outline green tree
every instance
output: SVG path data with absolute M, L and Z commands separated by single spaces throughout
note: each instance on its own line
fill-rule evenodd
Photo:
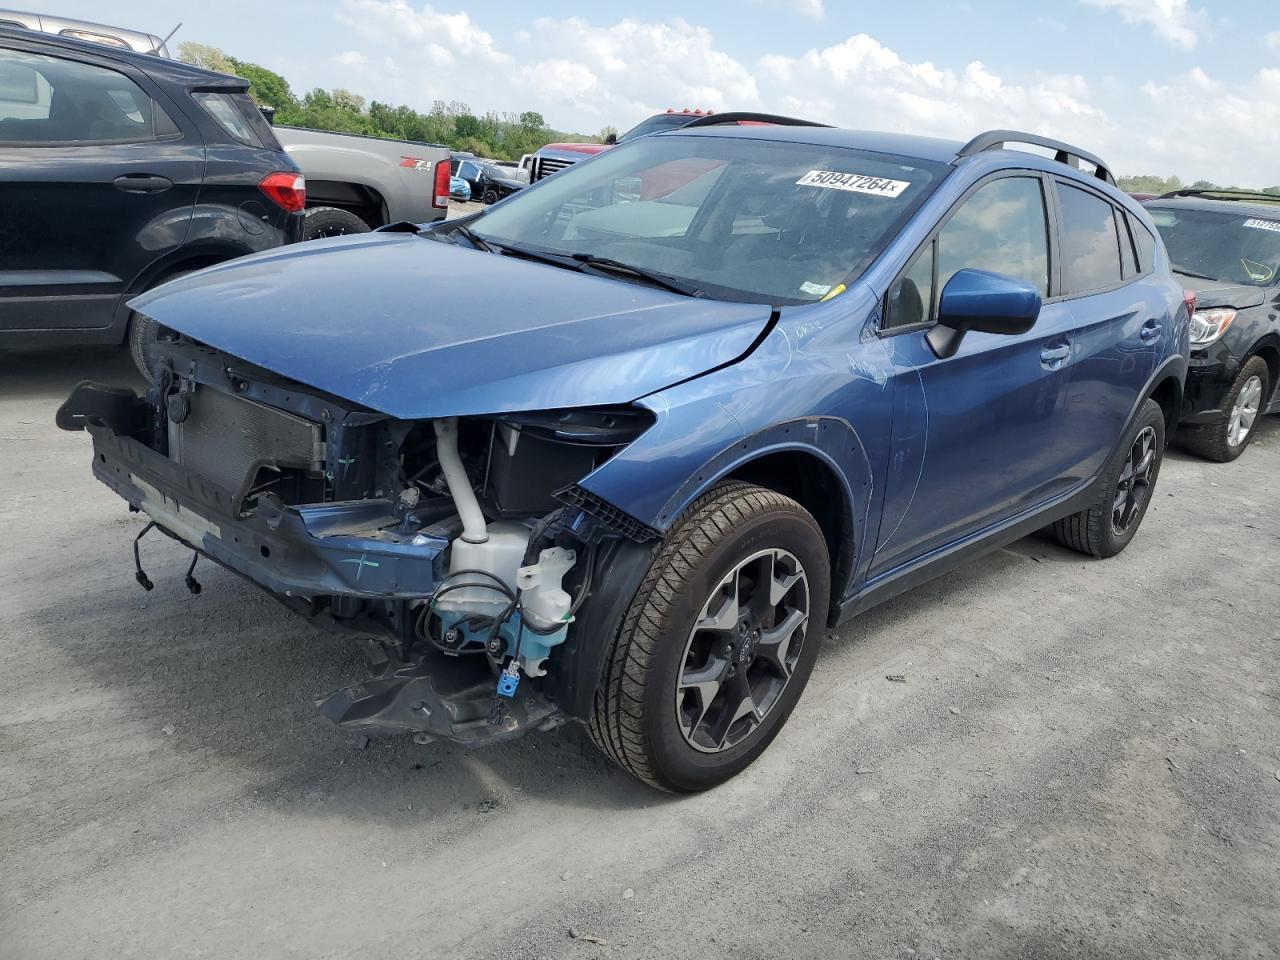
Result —
M 257 104 L 274 107 L 280 122 L 289 122 L 286 118 L 297 111 L 297 101 L 287 81 L 280 75 L 268 69 L 252 63 L 236 62 L 236 74 L 250 82 L 249 95 Z
M 236 63 L 220 49 L 213 46 L 195 42 L 184 42 L 178 47 L 179 60 L 205 69 L 212 70 L 222 73 L 236 75 Z
M 347 90 L 317 88 L 298 96 L 284 76 L 260 65 L 241 61 L 210 45 L 188 42 L 179 46 L 179 56 L 184 62 L 240 76 L 249 81 L 249 95 L 260 105 L 275 107 L 275 122 L 321 129 L 435 143 L 493 158 L 516 159 L 552 141 L 588 142 L 594 138 L 550 129 L 541 113 L 533 111 L 475 114 L 465 102 L 436 100 L 428 113 L 422 113 L 408 106 L 367 100 L 363 95 Z
M 467 113 L 453 116 L 454 131 L 460 139 L 479 138 L 482 132 L 480 119 Z

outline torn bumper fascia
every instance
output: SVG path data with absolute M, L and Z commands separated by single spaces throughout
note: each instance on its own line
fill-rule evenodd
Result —
M 431 595 L 445 572 L 441 556 L 449 544 L 447 539 L 418 533 L 402 535 L 383 529 L 395 523 L 394 503 L 387 500 L 367 500 L 287 507 L 272 497 L 262 497 L 252 516 L 235 515 L 233 494 L 197 476 L 134 439 L 118 435 L 107 426 L 88 425 L 94 447 L 94 474 L 98 479 L 172 535 L 222 565 L 285 597 L 340 596 L 389 599 L 413 599 Z M 351 534 L 351 530 L 369 530 L 368 535 Z

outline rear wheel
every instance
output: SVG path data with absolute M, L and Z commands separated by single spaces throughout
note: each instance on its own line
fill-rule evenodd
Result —
M 722 484 L 693 503 L 655 559 L 623 622 L 597 697 L 590 732 L 602 751 L 634 776 L 655 787 L 674 792 L 702 791 L 734 776 L 758 757 L 782 728 L 808 680 L 819 649 L 827 611 L 830 572 L 825 540 L 814 519 L 796 502 L 775 492 L 743 483 Z
M 1053 527 L 1056 538 L 1069 548 L 1098 557 L 1111 557 L 1125 549 L 1136 533 L 1150 504 L 1162 461 L 1166 443 L 1164 410 L 1153 400 L 1146 400 L 1135 423 L 1130 426 L 1124 441 L 1104 472 L 1094 504 L 1085 510 L 1056 522 Z
M 316 239 L 369 232 L 371 228 L 362 218 L 348 211 L 331 207 L 314 207 L 306 210 L 303 231 L 303 240 L 308 241 Z
M 1228 462 L 1240 457 L 1253 438 L 1258 418 L 1265 406 L 1270 386 L 1270 372 L 1265 362 L 1259 357 L 1253 357 L 1244 366 L 1225 397 L 1222 414 L 1209 424 L 1183 429 L 1183 442 L 1194 454 L 1218 462 Z

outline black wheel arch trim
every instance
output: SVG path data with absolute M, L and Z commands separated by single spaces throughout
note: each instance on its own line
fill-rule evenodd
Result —
M 709 459 L 668 498 L 654 524 L 659 530 L 668 531 L 686 507 L 720 481 L 739 475 L 753 464 L 778 454 L 802 454 L 818 460 L 838 484 L 841 498 L 839 531 L 824 529 L 829 545 L 835 544 L 838 551 L 830 558 L 832 571 L 830 620 L 834 622 L 838 600 L 847 593 L 871 555 L 867 538 L 873 534 L 870 511 L 875 491 L 870 462 L 860 438 L 849 422 L 839 417 L 807 417 L 783 421 L 734 442 Z M 749 476 L 743 479 L 769 486 Z

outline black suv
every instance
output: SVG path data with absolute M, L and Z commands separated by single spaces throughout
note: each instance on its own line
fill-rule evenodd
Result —
M 202 267 L 300 239 L 305 185 L 302 177 L 247 94 L 248 82 L 164 59 L 86 42 L 0 29 L 0 348 L 129 341 L 135 360 L 145 373 L 156 333 L 151 321 L 131 313 L 126 302 L 135 294 Z
M 1153 199 L 1145 204 L 1167 247 L 1173 270 L 1198 297 L 1191 329 L 1191 352 L 1182 417 L 1184 443 L 1196 454 L 1222 463 L 1237 458 L 1251 442 L 1260 415 L 1280 412 L 1280 209 L 1280 196 L 1239 191 L 1182 190 Z

